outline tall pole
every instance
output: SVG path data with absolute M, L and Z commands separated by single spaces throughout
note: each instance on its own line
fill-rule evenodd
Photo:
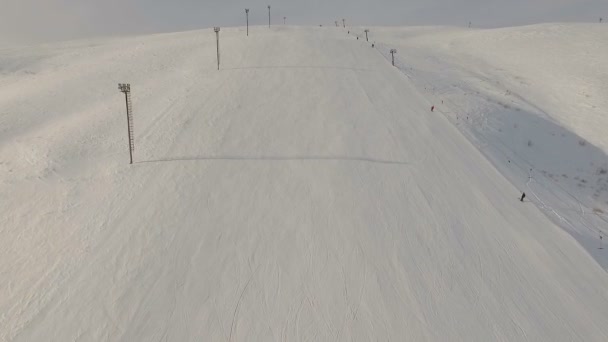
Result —
M 125 91 L 124 94 L 125 94 L 125 98 L 127 110 L 128 128 L 129 149 L 130 157 L 130 164 L 133 164 L 133 153 L 132 155 L 133 149 L 133 144 L 132 133 L 131 131 L 132 129 L 130 108 L 129 93 L 131 91 Z
M 394 54 L 398 52 L 397 51 L 396 49 L 391 49 L 390 52 L 392 56 L 392 65 L 395 66 L 395 61 Z
M 217 65 L 219 71 L 220 69 L 220 58 L 219 41 L 219 37 L 220 27 L 214 27 L 214 32 L 216 33 L 217 49 Z
M 271 7 L 272 6 L 268 5 L 268 25 L 270 29 L 271 23 Z
M 249 9 L 245 9 L 246 14 L 247 30 L 247 37 L 249 32 L 248 25 L 248 19 Z
M 368 41 L 368 35 L 369 29 L 365 29 L 364 31 L 366 35 L 366 40 L 368 43 L 369 39 Z
M 284 25 L 286 25 L 286 17 L 284 17 Z
M 130 164 L 133 164 L 133 152 L 134 148 L 133 135 L 133 122 L 131 105 L 130 96 L 130 84 L 119 84 L 119 90 L 125 94 L 125 98 L 127 114 L 128 130 L 129 149 L 130 157 Z
M 343 25 L 344 29 L 345 27 L 345 19 L 342 19 Z

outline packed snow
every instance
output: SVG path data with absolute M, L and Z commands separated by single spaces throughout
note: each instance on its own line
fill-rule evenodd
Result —
M 517 187 L 528 194 L 530 199 L 553 220 L 580 241 L 604 268 L 608 270 L 608 253 L 599 249 L 600 239 L 608 235 L 608 137 L 604 132 L 608 124 L 606 113 L 608 106 L 608 64 L 604 62 L 608 57 L 608 26 L 596 24 L 544 24 L 532 26 L 484 30 L 442 27 L 396 28 L 372 28 L 369 34 L 382 53 L 387 55 L 390 48 L 398 48 L 397 66 L 426 95 L 436 108 L 457 126 L 494 164 Z M 355 30 L 352 34 L 364 36 L 360 30 Z
M 405 340 L 422 341 L 565 340 L 608 341 L 608 274 L 577 239 L 554 223 L 531 192 L 527 202 L 518 201 L 523 187 L 479 143 L 492 143 L 453 115 L 477 108 L 470 117 L 482 117 L 483 109 L 457 93 L 478 82 L 447 63 L 466 63 L 440 55 L 431 60 L 435 47 L 399 48 L 399 69 L 389 65 L 385 49 L 396 35 L 386 31 L 386 41 L 376 48 L 338 28 L 254 27 L 247 38 L 243 28 L 221 29 L 221 71 L 216 70 L 215 34 L 210 30 L 148 36 L 80 41 L 0 50 L 0 340 L 12 341 L 132 341 Z M 119 82 L 131 83 L 135 121 L 135 164 L 129 165 L 124 96 L 116 89 Z M 567 138 L 595 130 L 595 124 L 580 124 L 564 111 L 557 114 Z M 514 97 L 522 116 L 537 115 L 536 93 L 525 92 L 530 98 Z M 452 90 L 424 89 L 423 83 L 440 84 L 442 74 L 430 70 L 443 65 L 448 79 L 459 83 Z M 581 160 L 593 149 L 604 152 L 600 137 L 587 137 Z M 485 114 L 486 127 L 495 127 L 496 113 Z M 504 129 L 506 139 L 516 139 L 518 132 Z M 543 93 L 543 105 L 553 105 L 550 95 Z M 435 103 L 440 97 L 455 107 Z M 582 74 L 580 82 L 596 82 Z M 533 147 L 546 140 L 534 138 Z M 505 118 L 505 125 L 518 120 Z

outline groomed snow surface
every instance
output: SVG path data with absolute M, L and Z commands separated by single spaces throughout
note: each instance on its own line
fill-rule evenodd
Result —
M 439 27 L 409 28 L 372 28 L 370 35 L 380 52 L 388 57 L 391 47 L 403 53 L 398 55 L 397 66 L 435 106 L 438 112 L 444 115 L 482 151 L 504 176 L 520 189 L 551 219 L 575 237 L 604 268 L 608 270 L 608 252 L 599 249 L 599 239 L 608 236 L 608 136 L 604 133 L 608 125 L 608 62 L 608 25 L 588 24 L 545 24 L 492 30 L 476 30 Z M 362 30 L 351 29 L 351 33 L 362 36 Z
M 438 93 L 423 89 L 419 80 L 390 65 L 384 52 L 336 28 L 252 28 L 248 39 L 242 29 L 221 29 L 222 71 L 215 70 L 215 34 L 210 30 L 0 50 L 0 318 L 0 341 L 333 341 L 337 340 L 450 341 L 608 341 L 608 274 L 571 233 L 556 225 L 536 201 L 519 203 L 520 187 L 477 143 L 472 130 L 463 130 L 435 101 Z M 135 164 L 129 166 L 123 96 L 116 87 L 119 82 L 131 82 L 135 117 Z M 407 61 L 408 51 L 399 50 L 400 63 Z M 595 125 L 582 125 L 580 135 Z

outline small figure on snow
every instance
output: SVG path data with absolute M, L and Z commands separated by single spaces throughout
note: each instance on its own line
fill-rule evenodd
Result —
M 373 44 L 372 42 L 372 48 L 376 47 L 375 46 L 374 42 Z
M 525 192 L 523 193 L 522 194 L 520 201 L 523 202 L 524 202 L 524 200 L 526 196 Z
M 431 112 L 434 112 L 435 106 L 432 106 L 431 108 Z

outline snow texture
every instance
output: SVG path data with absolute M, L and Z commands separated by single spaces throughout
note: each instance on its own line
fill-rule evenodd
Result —
M 399 55 L 397 66 L 425 94 L 427 98 L 479 148 L 505 176 L 554 221 L 574 236 L 604 268 L 608 270 L 608 253 L 599 249 L 600 237 L 605 238 L 608 232 L 608 138 L 603 132 L 608 125 L 608 118 L 605 114 L 608 103 L 608 64 L 603 62 L 608 56 L 608 26 L 595 24 L 544 24 L 531 26 L 491 30 L 470 30 L 441 27 L 433 28 L 375 28 L 373 38 L 380 41 L 379 50 L 387 57 L 390 47 L 398 47 L 403 53 Z
M 519 203 L 521 188 L 476 144 L 498 140 L 472 140 L 445 107 L 435 102 L 440 90 L 425 91 L 416 80 L 392 67 L 380 51 L 336 28 L 253 28 L 246 38 L 243 28 L 221 29 L 222 71 L 215 70 L 215 35 L 211 30 L 137 37 L 74 42 L 0 50 L 0 314 L 0 341 L 276 341 L 291 340 L 534 341 L 608 341 L 608 275 L 577 240 L 551 221 L 530 192 L 533 203 Z M 135 165 L 129 165 L 124 98 L 117 88 L 119 82 L 131 83 L 135 121 Z M 425 60 L 423 45 L 417 51 L 398 50 L 402 70 L 409 58 L 421 58 L 414 75 L 431 82 L 442 81 L 430 68 L 451 60 Z M 457 92 L 473 84 L 448 65 L 450 79 L 461 82 L 446 97 L 464 111 L 476 101 L 457 102 Z M 486 114 L 487 127 L 504 124 L 504 139 L 515 139 L 515 117 L 496 122 Z M 580 157 L 602 151 L 601 137 L 587 137 Z M 524 117 L 537 113 L 530 102 L 513 96 Z M 596 126 L 572 122 L 582 135 Z M 533 150 L 549 141 L 530 136 Z M 565 129 L 555 132 L 569 140 L 574 135 Z M 554 116 L 568 121 L 566 112 Z M 551 95 L 542 93 L 548 105 Z

